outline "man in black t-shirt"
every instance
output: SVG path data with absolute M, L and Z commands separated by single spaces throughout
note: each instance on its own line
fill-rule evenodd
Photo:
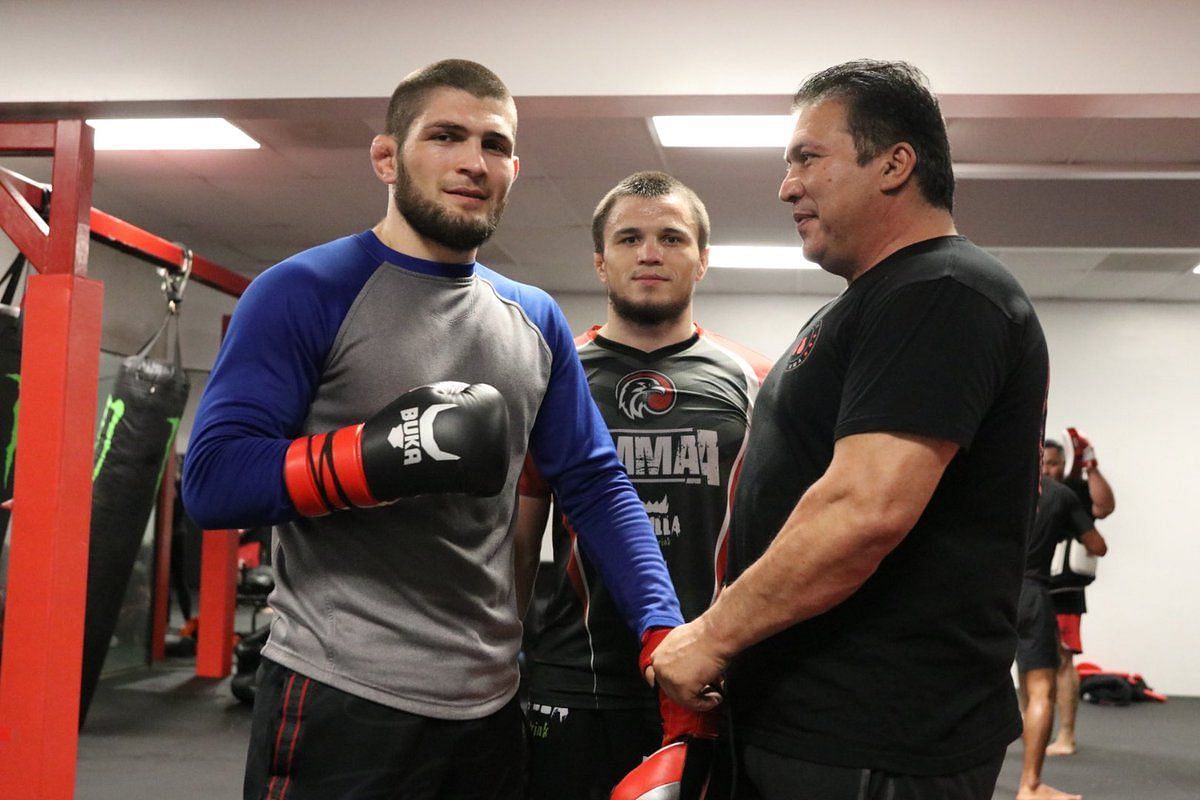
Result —
M 709 221 L 702 200 L 690 189 L 664 172 L 639 172 L 621 181 L 600 201 L 593 218 L 595 267 L 610 296 L 605 323 L 578 336 L 576 343 L 592 396 L 614 439 L 617 451 L 651 519 L 686 620 L 709 607 L 725 574 L 729 501 L 755 398 L 771 363 L 761 356 L 693 323 L 692 292 L 706 270 Z M 554 521 L 551 589 L 528 652 L 531 741 L 529 800 L 606 800 L 615 784 L 678 730 L 664 730 L 654 693 L 638 671 L 639 640 L 623 620 L 593 563 L 577 541 L 569 520 L 558 513 Z M 550 504 L 550 490 L 528 463 L 521 479 L 516 536 L 520 598 L 527 597 Z
M 1035 521 L 1028 538 L 1026 565 L 1018 609 L 1018 646 L 1016 656 L 1024 722 L 1024 759 L 1017 799 L 1055 798 L 1078 800 L 1079 796 L 1063 793 L 1041 782 L 1041 774 L 1054 716 L 1055 684 L 1059 658 L 1059 636 L 1049 592 L 1051 561 L 1058 543 L 1066 539 L 1076 539 L 1090 550 L 1099 536 L 1093 525 L 1092 519 L 1071 489 L 1043 474 Z M 1046 449 L 1054 447 L 1056 443 L 1047 440 Z
M 1079 677 L 1074 665 L 1074 656 L 1083 652 L 1081 636 L 1081 619 L 1086 610 L 1085 586 L 1071 575 L 1062 573 L 1051 576 L 1050 591 L 1060 635 L 1060 658 L 1056 689 L 1059 724 L 1057 736 L 1045 752 L 1050 756 L 1071 755 L 1076 752 L 1076 718 L 1079 700 Z M 1072 446 L 1071 464 L 1069 470 L 1064 446 L 1056 441 L 1047 439 L 1043 453 L 1043 474 L 1061 482 L 1075 493 L 1085 511 L 1094 519 L 1105 519 L 1115 510 L 1115 496 L 1109 483 L 1100 470 L 1091 441 L 1076 428 L 1068 428 L 1065 433 Z M 1088 547 L 1090 552 L 1107 551 L 1107 543 L 1097 531 L 1094 542 Z
M 1049 359 L 1042 330 L 1027 295 L 1000 263 L 957 234 L 952 220 L 953 178 L 944 121 L 922 74 L 907 64 L 860 61 L 834 67 L 809 79 L 794 98 L 799 116 L 785 155 L 788 166 L 779 197 L 790 205 L 807 259 L 846 279 L 848 288 L 814 315 L 770 373 L 759 395 L 733 510 L 729 583 L 708 612 L 668 634 L 651 659 L 655 679 L 677 700 L 699 710 L 715 704 L 706 686 L 726 681 L 745 796 L 779 800 L 801 797 L 990 800 L 1006 747 L 1021 732 L 1021 722 L 1010 674 L 1026 539 L 1035 511 Z

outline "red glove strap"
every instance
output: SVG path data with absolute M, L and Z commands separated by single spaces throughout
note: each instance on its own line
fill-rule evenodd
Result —
M 693 711 L 673 701 L 659 689 L 659 703 L 664 732 L 663 745 L 678 741 L 684 737 L 705 738 L 716 738 L 718 734 L 717 711 L 701 712 Z
M 646 630 L 641 639 L 642 647 L 638 660 L 640 674 L 644 677 L 646 669 L 651 665 L 651 658 L 653 653 L 672 629 L 665 627 L 655 627 Z

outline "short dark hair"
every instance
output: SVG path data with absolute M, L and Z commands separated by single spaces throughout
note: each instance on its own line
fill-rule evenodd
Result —
M 392 94 L 387 111 L 385 133 L 394 137 L 402 145 L 414 121 L 424 109 L 428 93 L 439 88 L 450 88 L 462 90 L 478 98 L 492 98 L 504 101 L 511 101 L 511 95 L 502 80 L 489 69 L 475 62 L 461 59 L 447 59 L 432 64 L 412 73 L 403 79 Z M 514 118 L 514 133 L 517 125 Z
M 953 211 L 954 177 L 947 132 L 937 99 L 929 88 L 926 76 L 909 63 L 857 60 L 831 67 L 808 78 L 793 97 L 793 107 L 797 108 L 827 100 L 838 100 L 846 105 L 849 131 L 854 140 L 860 166 L 877 156 L 887 148 L 901 141 L 911 144 L 916 154 L 915 177 L 925 199 L 935 207 Z
M 604 252 L 604 231 L 613 207 L 620 198 L 632 196 L 648 198 L 660 197 L 672 194 L 679 194 L 690 208 L 697 228 L 697 241 L 701 250 L 707 247 L 710 233 L 710 221 L 704 204 L 693 190 L 671 175 L 657 171 L 642 171 L 633 174 L 622 180 L 605 195 L 596 208 L 592 220 L 592 235 L 595 253 L 600 254 Z
M 1046 439 L 1043 444 L 1043 449 L 1056 449 L 1061 453 L 1065 453 L 1064 446 L 1057 441 L 1052 439 Z

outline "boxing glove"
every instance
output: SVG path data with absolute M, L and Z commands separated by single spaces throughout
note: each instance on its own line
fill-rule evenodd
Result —
M 716 753 L 716 742 L 705 739 L 687 739 L 662 747 L 646 758 L 620 781 L 610 794 L 610 800 L 700 800 L 707 795 Z
M 664 733 L 662 744 L 665 746 L 689 737 L 700 738 L 714 738 L 718 735 L 716 711 L 698 712 L 677 704 L 660 687 L 657 692 Z M 648 629 L 643 635 L 641 651 L 639 657 L 639 668 L 642 676 L 651 664 L 653 652 L 672 629 L 661 627 Z
M 285 486 L 299 514 L 316 517 L 339 509 L 372 507 L 416 495 L 435 493 L 462 493 L 477 496 L 491 496 L 500 492 L 506 482 L 508 469 L 508 412 L 502 395 L 491 385 L 447 381 L 418 387 L 406 392 L 365 422 L 329 432 L 296 438 L 289 446 L 284 465 Z
M 1071 477 L 1079 478 L 1083 472 L 1095 469 L 1098 465 L 1093 446 L 1085 435 L 1076 428 L 1068 427 L 1065 431 L 1071 446 L 1072 454 L 1071 464 L 1068 473 Z

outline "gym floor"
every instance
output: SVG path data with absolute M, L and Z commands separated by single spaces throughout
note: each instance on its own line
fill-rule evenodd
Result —
M 79 741 L 76 800 L 213 800 L 239 797 L 244 756 L 250 725 L 250 709 L 238 703 L 229 692 L 229 679 L 217 681 L 194 678 L 192 660 L 173 659 L 154 668 L 133 670 L 102 680 Z M 1043 776 L 1051 786 L 1083 794 L 1086 800 L 1128 800 L 1133 797 L 1160 800 L 1196 800 L 1200 793 L 1200 698 L 1174 698 L 1165 704 L 1142 704 L 1121 708 L 1097 707 L 1083 702 L 1079 711 L 1080 751 L 1074 757 L 1049 759 Z M 1011 746 L 995 794 L 996 800 L 1013 800 L 1022 763 L 1020 742 Z

